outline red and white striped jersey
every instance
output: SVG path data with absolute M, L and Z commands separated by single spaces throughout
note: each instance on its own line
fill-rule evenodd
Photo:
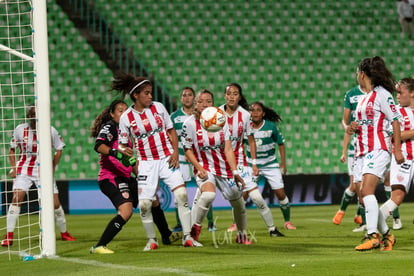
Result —
M 219 132 L 209 132 L 202 128 L 198 120 L 197 121 L 193 115 L 184 122 L 181 134 L 182 143 L 184 148 L 192 149 L 199 163 L 205 170 L 210 172 L 214 175 L 226 178 L 231 178 L 233 177 L 231 169 L 226 159 L 225 152 L 224 154 L 225 141 L 230 139 L 230 133 L 227 124 Z M 194 168 L 194 174 L 198 173 Z
M 358 141 L 356 147 L 356 156 L 362 156 L 374 150 L 382 149 L 387 151 L 391 151 L 391 134 L 390 129 L 392 129 L 391 124 L 394 120 L 398 120 L 401 116 L 398 112 L 391 94 L 381 86 L 376 86 L 374 90 L 361 97 L 356 108 L 356 122 L 358 123 L 359 127 Z
M 173 148 L 167 132 L 167 130 L 173 128 L 173 124 L 171 120 L 168 112 L 162 103 L 157 102 L 153 102 L 149 107 L 140 112 L 134 109 L 134 106 L 129 107 L 121 116 L 119 125 L 120 135 L 119 141 L 123 144 L 128 144 L 129 137 L 133 138 L 136 154 L 138 160 L 158 160 L 170 156 L 173 152 Z
M 30 128 L 29 123 L 24 123 L 17 126 L 13 133 L 12 139 L 10 144 L 10 148 L 14 149 L 19 148 L 20 154 L 16 165 L 17 167 L 17 175 L 22 174 L 30 176 L 38 176 L 38 162 L 37 158 L 38 154 L 38 148 L 36 131 Z M 54 127 L 51 127 L 52 148 L 56 151 L 61 150 L 65 147 L 65 144 L 58 132 Z
M 401 107 L 400 106 L 399 111 L 402 116 L 402 119 L 400 119 L 400 123 L 401 131 L 405 131 L 414 130 L 414 111 L 412 108 L 408 107 Z M 414 154 L 413 153 L 414 139 L 410 139 L 401 142 L 401 149 L 402 153 L 405 157 L 406 160 L 413 160 L 414 158 L 413 159 Z
M 251 117 L 250 113 L 242 107 L 238 106 L 237 110 L 230 116 L 225 112 L 224 107 L 225 105 L 219 106 L 225 113 L 227 118 L 227 122 L 231 137 L 232 147 L 235 153 L 237 165 L 249 166 L 248 165 L 245 154 L 243 141 L 245 138 L 245 136 L 252 134 Z

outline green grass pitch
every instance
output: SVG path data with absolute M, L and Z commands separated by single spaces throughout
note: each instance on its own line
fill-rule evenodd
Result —
M 353 216 L 356 209 L 356 205 L 350 205 L 341 224 L 337 226 L 332 223 L 332 218 L 339 206 L 304 206 L 291 208 L 292 222 L 297 226 L 297 230 L 283 230 L 281 211 L 277 208 L 271 208 L 277 226 L 287 237 L 270 238 L 263 222 L 256 209 L 248 209 L 248 230 L 255 241 L 254 245 L 247 246 L 234 243 L 234 234 L 230 237 L 225 230 L 232 223 L 231 211 L 227 210 L 214 211 L 214 216 L 217 221 L 216 244 L 213 243 L 212 233 L 207 232 L 206 222 L 199 240 L 204 244 L 204 248 L 183 248 L 180 242 L 169 246 L 160 245 L 159 249 L 152 252 L 142 252 L 146 239 L 139 217 L 136 213 L 115 239 L 107 246 L 116 252 L 110 255 L 89 255 L 89 248 L 96 242 L 112 215 L 67 215 L 68 230 L 78 239 L 74 242 L 64 242 L 57 239 L 57 258 L 51 259 L 42 258 L 38 260 L 23 262 L 20 256 L 12 255 L 11 259 L 5 254 L 0 254 L 0 275 L 7 275 L 219 275 L 399 275 L 411 275 L 414 268 L 414 226 L 412 222 L 414 217 L 414 203 L 404 203 L 400 209 L 404 229 L 393 231 L 398 241 L 391 252 L 384 252 L 377 250 L 357 253 L 354 248 L 361 240 L 363 233 L 353 233 L 352 229 L 357 225 L 353 222 Z M 171 227 L 175 222 L 175 214 L 169 211 L 166 215 Z

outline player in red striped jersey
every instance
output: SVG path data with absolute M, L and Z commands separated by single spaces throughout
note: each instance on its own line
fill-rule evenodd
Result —
M 366 213 L 367 234 L 360 245 L 356 246 L 355 249 L 361 251 L 380 247 L 380 241 L 377 232 L 379 213 L 378 203 L 374 193 L 377 185 L 381 180 L 383 181 L 392 157 L 391 152 L 391 135 L 389 130 L 392 125 L 392 136 L 394 143 L 394 157 L 397 164 L 404 162 L 404 157 L 401 151 L 401 140 L 400 127 L 398 119 L 401 117 L 395 106 L 391 92 L 395 90 L 395 81 L 391 73 L 387 68 L 382 58 L 377 56 L 372 58 L 366 58 L 359 63 L 357 69 L 357 80 L 363 91 L 370 91 L 362 96 L 358 103 L 356 110 L 356 120 L 351 123 L 347 130 L 348 134 L 358 133 L 358 140 L 356 144 L 356 158 L 354 168 L 354 181 L 358 182 L 362 181 L 361 192 L 362 201 L 365 207 Z M 383 235 L 384 247 L 390 242 L 393 243 L 394 236 L 386 229 L 379 229 Z
M 228 200 L 233 208 L 234 219 L 236 223 L 238 231 L 236 242 L 243 244 L 251 244 L 252 242 L 247 238 L 246 233 L 247 222 L 245 204 L 241 194 L 244 187 L 244 182 L 237 170 L 237 165 L 234 153 L 231 145 L 230 134 L 227 123 L 219 132 L 209 132 L 202 128 L 199 119 L 201 112 L 206 108 L 214 105 L 214 98 L 212 92 L 204 89 L 197 93 L 195 104 L 195 114 L 193 115 L 184 122 L 181 137 L 186 157 L 193 164 L 196 177 L 196 181 L 201 193 L 197 203 L 198 209 L 192 229 L 191 234 L 195 240 L 198 240 L 201 229 L 202 222 L 216 196 L 216 187 L 223 193 L 224 198 Z
M 243 178 L 246 185 L 244 189 L 244 198 L 250 197 L 254 204 L 256 205 L 259 212 L 268 229 L 270 236 L 284 236 L 277 228 L 274 223 L 273 217 L 271 211 L 259 190 L 256 181 L 252 181 L 254 177 L 256 179 L 259 174 L 259 170 L 256 164 L 256 144 L 251 123 L 251 116 L 248 110 L 249 106 L 242 92 L 241 86 L 236 83 L 231 83 L 225 86 L 224 96 L 226 103 L 219 107 L 225 112 L 231 137 L 232 146 L 235 153 L 238 171 Z M 295 230 L 296 228 L 290 221 L 290 209 L 289 198 L 283 193 L 278 190 L 278 199 L 280 202 L 282 212 L 286 220 L 284 225 L 286 230 Z M 247 139 L 252 161 L 251 168 L 247 162 L 244 146 L 244 139 Z M 229 228 L 228 231 L 233 229 Z
M 34 106 L 29 106 L 26 116 L 30 122 L 19 124 L 14 131 L 9 152 L 9 160 L 12 168 L 10 172 L 10 177 L 14 178 L 13 185 L 13 195 L 12 202 L 7 214 L 7 233 L 4 239 L 1 243 L 2 246 L 11 246 L 13 243 L 13 234 L 18 217 L 20 213 L 21 205 L 27 192 L 33 184 L 39 187 L 38 154 L 38 148 L 36 130 L 36 112 Z M 61 239 L 67 241 L 74 241 L 75 239 L 68 232 L 66 228 L 66 221 L 64 211 L 59 200 L 58 188 L 54 179 L 54 197 L 55 219 L 58 225 L 61 235 Z M 65 145 L 62 138 L 54 127 L 51 127 L 52 146 L 55 152 L 53 158 L 53 175 L 62 155 L 62 151 Z M 17 147 L 19 150 L 19 158 L 17 162 L 15 157 Z
M 414 142 L 414 79 L 410 78 L 404 78 L 399 81 L 396 87 L 397 93 L 397 99 L 400 105 L 399 111 L 402 116 L 400 120 L 401 128 L 401 149 L 404 156 L 405 160 L 402 164 L 398 164 L 395 159 L 392 158 L 390 172 L 391 194 L 391 198 L 384 203 L 380 209 L 380 215 L 379 224 L 381 228 L 388 229 L 388 226 L 386 222 L 387 218 L 391 216 L 393 212 L 402 202 L 409 190 L 414 176 L 414 148 L 413 150 Z M 392 250 L 392 243 L 387 242 L 387 246 L 384 246 L 384 250 Z
M 98 181 L 100 189 L 111 201 L 114 206 L 117 210 L 117 215 L 113 217 L 107 225 L 98 242 L 90 250 L 90 254 L 111 254 L 115 252 L 105 247 L 122 229 L 124 225 L 128 222 L 133 213 L 133 208 L 136 208 L 138 203 L 137 184 L 136 179 L 131 177 L 131 173 L 137 176 L 137 169 L 136 160 L 120 153 L 118 150 L 119 134 L 119 121 L 122 114 L 128 107 L 124 101 L 120 100 L 115 100 L 96 117 L 91 130 L 91 137 L 95 138 L 95 145 L 94 149 L 100 154 L 100 167 Z M 159 200 L 154 200 L 152 210 L 154 221 L 160 231 L 163 243 L 168 244 L 180 238 L 179 233 L 172 233 L 169 229 L 163 210 L 160 207 Z M 132 141 L 128 144 L 132 147 Z
M 124 97 L 128 94 L 133 103 L 121 116 L 119 126 L 120 131 L 119 146 L 120 153 L 130 156 L 136 154 L 138 162 L 138 194 L 141 219 L 148 238 L 144 251 L 149 251 L 159 248 L 155 233 L 151 206 L 158 187 L 159 180 L 163 181 L 172 191 L 177 201 L 177 206 L 183 229 L 183 246 L 188 247 L 203 246 L 190 237 L 191 221 L 187 193 L 182 175 L 179 169 L 179 155 L 177 134 L 169 115 L 163 104 L 152 100 L 152 83 L 144 77 L 136 77 L 130 74 L 120 73 L 115 76 L 111 88 L 122 93 Z M 134 142 L 134 150 L 128 147 L 128 142 L 131 137 Z

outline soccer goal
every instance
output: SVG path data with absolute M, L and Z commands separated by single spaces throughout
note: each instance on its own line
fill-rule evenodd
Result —
M 0 240 L 8 231 L 8 224 L 7 213 L 11 205 L 13 194 L 13 179 L 10 175 L 11 166 L 9 159 L 10 144 L 15 128 L 20 124 L 29 121 L 26 117 L 28 107 L 35 105 L 36 111 L 36 135 L 37 151 L 31 153 L 39 166 L 39 187 L 31 187 L 20 207 L 20 212 L 13 233 L 13 243 L 8 242 L 0 248 L 0 257 L 6 255 L 10 258 L 14 255 L 20 255 L 23 259 L 30 257 L 54 256 L 56 252 L 54 221 L 52 161 L 50 122 L 49 70 L 47 30 L 46 0 L 0 0 L 0 143 L 0 165 L 1 187 Z M 23 149 L 19 146 L 15 151 L 16 164 Z

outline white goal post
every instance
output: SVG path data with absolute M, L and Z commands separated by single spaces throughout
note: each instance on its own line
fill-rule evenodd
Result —
M 42 256 L 56 256 L 56 243 L 54 219 L 53 184 L 52 151 L 51 143 L 50 100 L 49 65 L 48 50 L 47 19 L 47 13 L 46 0 L 33 0 L 33 36 L 35 84 L 35 94 L 37 98 L 37 106 L 38 128 L 37 126 L 39 144 L 38 159 L 39 160 L 40 190 L 41 201 L 40 205 L 42 240 Z
M 0 34 L 0 51 L 1 57 L 7 56 L 10 57 L 0 61 L 6 63 L 8 58 L 10 64 L 16 59 L 33 63 L 33 74 L 31 82 L 34 83 L 34 97 L 30 101 L 35 102 L 37 123 L 37 139 L 38 145 L 37 158 L 39 166 L 39 196 L 40 226 L 40 257 L 51 257 L 56 255 L 56 242 L 54 218 L 53 183 L 53 175 L 51 137 L 50 94 L 49 69 L 47 25 L 47 13 L 46 0 L 4 0 L 0 2 L 0 15 L 4 18 L 7 23 L 18 16 L 19 23 L 21 17 L 26 18 L 22 21 L 30 21 L 30 24 L 22 26 L 22 28 L 31 28 L 31 40 L 28 35 L 32 50 L 23 47 L 22 38 L 17 38 L 9 34 L 14 32 L 12 29 L 21 27 L 13 21 L 9 26 L 0 26 L 0 32 L 4 29 L 4 35 Z M 25 88 L 26 83 L 15 85 L 16 79 L 23 75 L 26 77 L 27 73 L 21 68 L 22 72 L 17 72 L 16 66 L 9 65 L 9 72 L 0 72 L 0 77 L 4 76 L 3 80 L 0 79 L 0 93 L 2 104 L 7 101 L 3 99 L 13 98 L 8 103 L 7 109 L 15 113 L 17 109 L 21 113 L 27 108 L 25 99 L 22 105 L 13 104 L 17 99 L 19 94 L 14 95 L 11 91 Z M 6 141 L 2 141 L 2 160 L 2 171 L 4 184 L 12 180 L 7 176 L 10 165 L 6 165 L 7 146 Z M 16 15 L 15 10 L 19 8 L 23 2 L 31 7 L 30 11 Z M 7 89 L 2 89 L 1 85 L 7 86 Z M 8 41 L 8 45 L 3 45 L 4 41 Z M 19 7 L 13 10 L 13 5 Z M 32 56 L 27 55 L 32 51 Z M 7 136 L 3 134 L 3 140 Z M 5 119 L 2 124 L 6 125 Z M 10 14 L 7 13 L 10 7 Z M 7 108 L 2 107 L 3 111 Z M 12 131 L 12 128 L 6 131 Z

